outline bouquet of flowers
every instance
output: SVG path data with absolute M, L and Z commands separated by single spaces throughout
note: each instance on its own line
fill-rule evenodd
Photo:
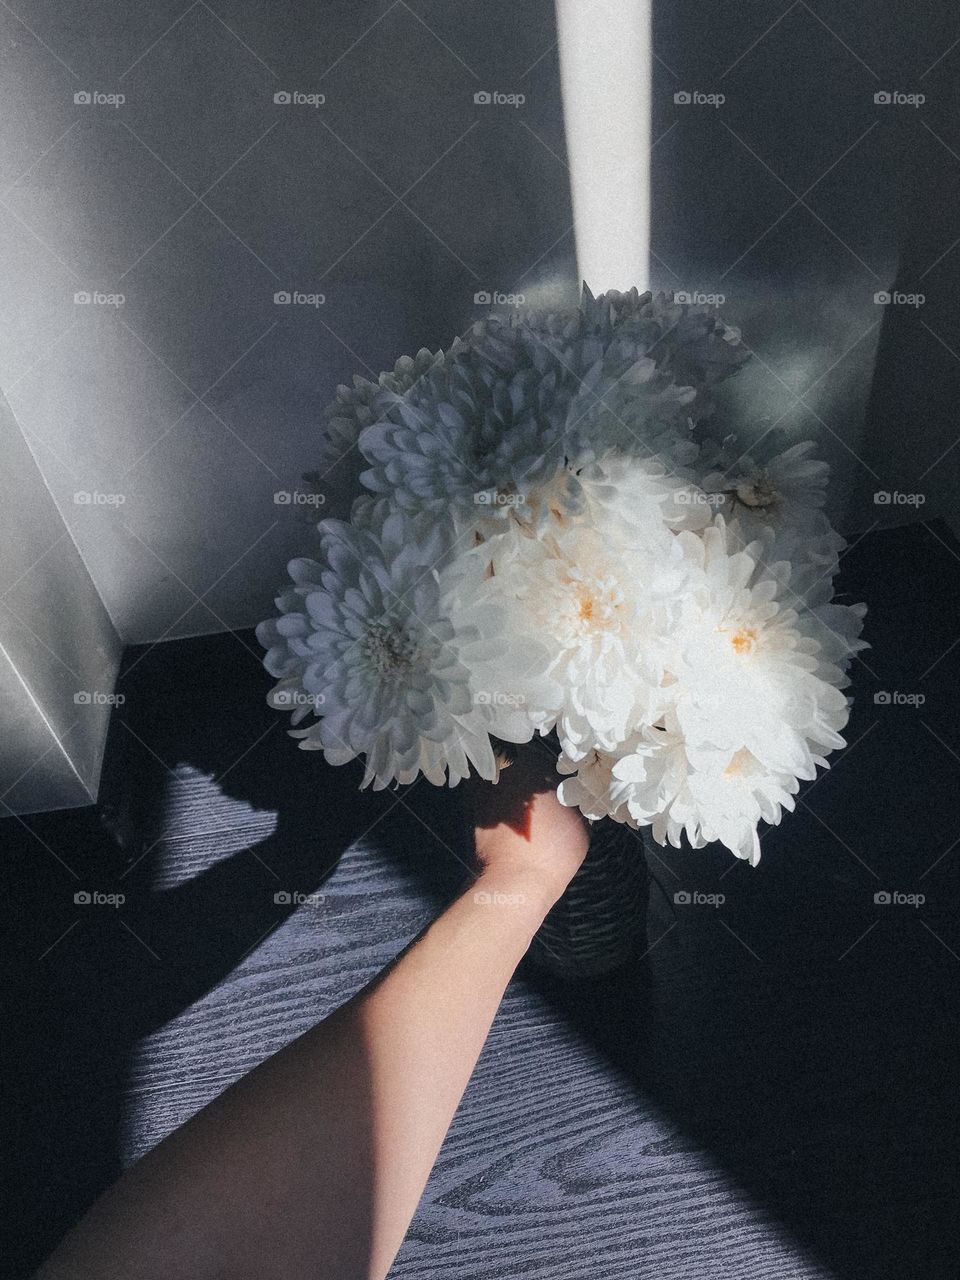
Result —
M 270 704 L 293 712 L 294 736 L 333 765 L 364 758 L 364 785 L 459 782 L 471 772 L 495 781 L 499 766 L 495 745 L 556 733 L 559 798 L 586 815 L 650 829 L 657 842 L 698 847 L 716 839 L 753 864 L 759 859 L 758 822 L 777 823 L 799 788 L 838 746 L 849 713 L 845 670 L 857 649 L 865 608 L 831 602 L 842 541 L 823 512 L 828 469 L 806 441 L 783 448 L 767 436 L 752 456 L 706 432 L 715 387 L 748 358 L 740 337 L 713 309 L 632 290 L 593 297 L 585 287 L 580 305 L 565 311 L 487 317 L 446 352 L 421 351 L 372 382 L 341 388 L 327 418 L 321 471 L 345 457 L 357 459 L 358 494 L 348 521 L 323 520 L 317 558 L 293 560 L 273 618 L 257 627 L 267 669 L 277 680 Z

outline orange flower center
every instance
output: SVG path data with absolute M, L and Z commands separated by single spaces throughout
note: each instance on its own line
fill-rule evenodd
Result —
M 741 627 L 731 638 L 731 643 L 736 653 L 741 654 L 749 653 L 753 650 L 757 637 L 757 633 L 754 628 L 746 627 Z

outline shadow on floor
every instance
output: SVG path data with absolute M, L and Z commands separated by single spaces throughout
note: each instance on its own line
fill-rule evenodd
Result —
M 757 1205 L 843 1280 L 954 1279 L 959 1270 L 957 1149 L 960 1087 L 960 877 L 957 864 L 957 655 L 954 624 L 942 601 L 960 594 L 958 562 L 946 530 L 917 526 L 866 538 L 844 561 L 843 589 L 871 604 L 868 651 L 855 671 L 856 706 L 845 753 L 802 795 L 796 815 L 764 836 L 764 859 L 754 871 L 713 850 L 665 852 L 650 861 L 664 892 L 653 891 L 648 926 L 652 948 L 637 972 L 578 986 L 523 976 L 607 1060 L 705 1149 Z M 438 907 L 462 879 L 463 830 L 447 794 L 422 786 L 405 793 L 357 793 L 358 769 L 327 769 L 283 738 L 283 723 L 262 701 L 266 683 L 248 635 L 220 635 L 129 653 L 121 685 L 127 699 L 112 728 L 100 808 L 4 822 L 4 932 L 15 960 L 14 1093 L 23 1124 L 10 1156 L 17 1180 L 6 1266 L 24 1276 L 118 1171 L 123 1101 L 136 1044 L 219 984 L 295 907 L 274 901 L 274 885 L 320 886 L 348 845 L 373 827 L 384 864 L 418 879 L 424 899 Z M 181 789 L 184 768 L 217 780 L 219 792 L 249 806 L 248 823 L 236 831 Z M 222 854 L 186 880 L 158 884 L 159 853 L 168 843 L 184 858 L 205 841 Z M 717 908 L 675 905 L 678 890 L 725 895 Z M 121 907 L 74 904 L 80 891 L 126 895 Z M 924 896 L 921 906 L 874 901 L 880 893 Z M 926 702 L 874 701 L 877 693 L 923 694 Z

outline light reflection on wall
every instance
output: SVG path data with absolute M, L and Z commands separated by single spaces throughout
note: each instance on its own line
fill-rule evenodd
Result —
M 648 275 L 650 208 L 650 155 L 651 9 L 649 0 L 556 0 L 561 78 L 579 273 L 595 293 L 610 288 L 646 287 Z

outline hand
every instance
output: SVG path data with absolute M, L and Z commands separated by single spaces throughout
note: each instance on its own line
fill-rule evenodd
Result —
M 560 780 L 553 756 L 545 744 L 537 740 L 517 749 L 515 760 L 502 770 L 496 785 L 471 778 L 466 788 L 474 830 L 476 854 L 484 881 L 523 886 L 543 899 L 546 911 L 559 898 L 587 855 L 589 829 L 579 810 L 563 806 L 555 793 Z

